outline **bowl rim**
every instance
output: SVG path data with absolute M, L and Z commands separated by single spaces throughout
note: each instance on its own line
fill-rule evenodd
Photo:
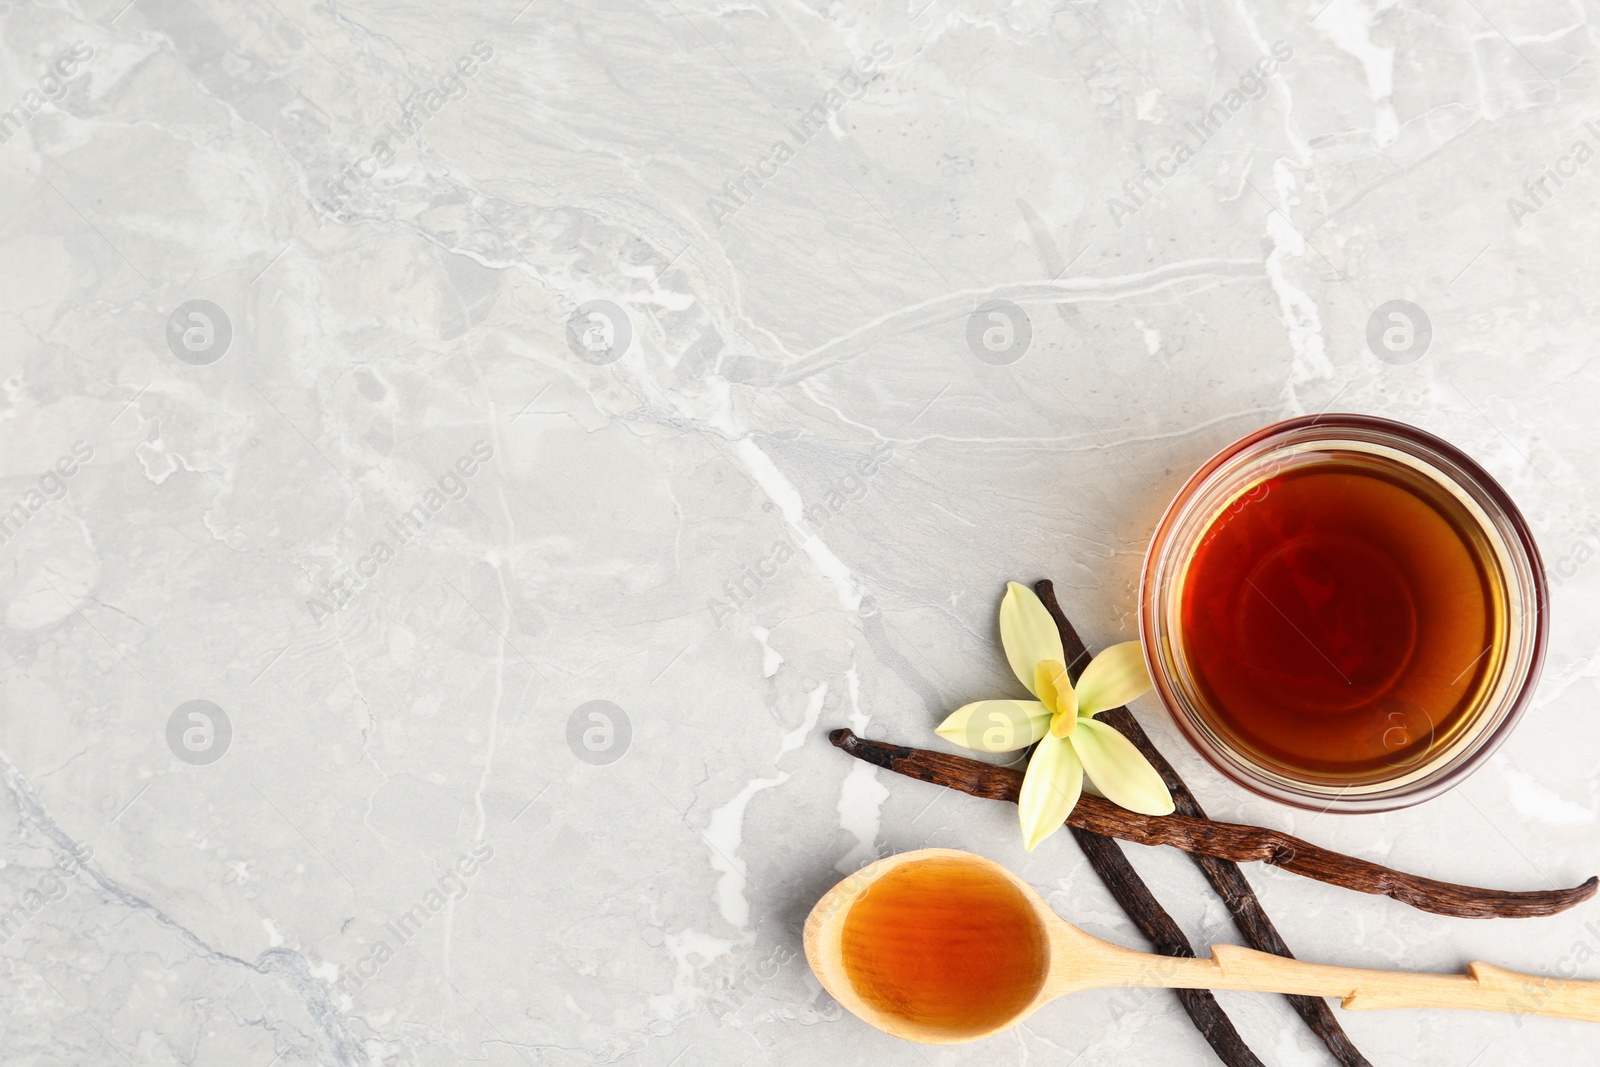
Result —
M 1186 480 L 1164 510 L 1151 535 L 1141 567 L 1138 592 L 1138 623 L 1144 657 L 1155 691 L 1167 715 L 1192 747 L 1226 778 L 1257 795 L 1306 810 L 1344 814 L 1389 811 L 1418 804 L 1441 795 L 1475 772 L 1501 746 L 1532 703 L 1548 647 L 1549 601 L 1547 574 L 1530 526 L 1505 489 L 1480 464 L 1453 445 L 1418 427 L 1381 417 L 1352 413 L 1326 413 L 1280 420 L 1241 437 L 1213 454 Z M 1528 602 L 1523 608 L 1531 641 L 1526 666 L 1501 701 L 1506 707 L 1498 722 L 1430 774 L 1387 791 L 1333 796 L 1287 786 L 1261 772 L 1249 757 L 1232 750 L 1225 752 L 1201 731 L 1175 690 L 1159 652 L 1154 613 L 1166 605 L 1154 605 L 1159 562 L 1185 506 L 1202 492 L 1210 480 L 1239 454 L 1275 438 L 1287 438 L 1316 427 L 1335 445 L 1342 430 L 1386 437 L 1385 446 L 1413 455 L 1463 490 L 1463 483 L 1448 470 L 1439 470 L 1425 453 L 1432 451 L 1466 476 L 1471 490 L 1488 502 L 1490 519 L 1498 522 L 1509 551 L 1527 568 Z M 1259 462 L 1271 454 L 1270 449 L 1250 462 Z M 1507 579 L 1517 585 L 1518 574 Z

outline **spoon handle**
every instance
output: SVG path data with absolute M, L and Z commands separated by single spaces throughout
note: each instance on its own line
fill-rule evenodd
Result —
M 1440 1008 L 1495 1011 L 1600 1022 L 1600 981 L 1563 980 L 1523 974 L 1479 962 L 1469 963 L 1467 974 L 1435 974 L 1387 971 L 1331 966 L 1287 958 L 1233 945 L 1215 945 L 1211 959 L 1176 959 L 1151 956 L 1145 965 L 1124 975 L 1128 985 L 1245 990 L 1339 998 L 1347 1010 L 1398 1008 Z

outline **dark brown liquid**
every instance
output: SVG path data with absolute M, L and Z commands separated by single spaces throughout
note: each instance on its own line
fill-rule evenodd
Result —
M 1015 1017 L 1033 1002 L 1042 986 L 1048 962 L 1046 931 L 1029 900 L 1003 875 L 955 860 L 935 858 L 909 862 L 880 877 L 852 907 L 844 922 L 841 946 L 844 965 L 856 994 L 875 1009 L 934 1032 L 954 1037 L 980 1033 Z
M 1355 452 L 1324 455 L 1260 482 L 1214 520 L 1193 556 L 1183 584 L 1182 652 L 1215 727 L 1233 746 L 1293 777 L 1354 782 L 1380 779 L 1417 764 L 1458 735 L 1476 709 L 1503 656 L 1506 625 L 1493 559 L 1471 514 L 1447 491 L 1398 463 Z

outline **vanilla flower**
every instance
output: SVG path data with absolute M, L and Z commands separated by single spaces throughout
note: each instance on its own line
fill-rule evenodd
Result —
M 987 752 L 1013 751 L 1039 743 L 1030 759 L 1019 799 L 1019 812 L 1026 850 L 1030 851 L 1061 827 L 1081 796 L 1085 773 L 1103 796 L 1124 808 L 1148 815 L 1169 815 L 1175 807 L 1159 774 L 1131 742 L 1116 729 L 1093 718 L 1097 713 L 1121 706 L 1151 689 L 1151 682 L 1138 641 L 1116 644 L 1093 658 L 1074 686 L 1069 679 L 1060 634 L 1047 610 L 1032 590 L 1012 581 L 1000 606 L 999 623 L 1003 648 L 1013 672 L 1037 700 L 985 700 L 963 706 L 943 721 L 935 732 L 957 745 Z

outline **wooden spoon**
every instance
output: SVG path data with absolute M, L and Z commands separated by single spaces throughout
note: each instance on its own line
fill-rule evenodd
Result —
M 1393 972 L 1313 964 L 1231 945 L 1213 945 L 1211 959 L 1177 958 L 1132 951 L 1091 936 L 1057 916 L 1029 885 L 992 860 L 956 850 L 924 849 L 885 858 L 846 878 L 821 898 L 808 917 L 803 938 L 807 959 L 820 982 L 839 1003 L 873 1026 L 903 1039 L 934 1044 L 958 1043 L 988 1036 L 1015 1024 L 1055 998 L 1080 990 L 1108 987 L 1209 988 L 1338 997 L 1349 1010 L 1411 1007 L 1486 1010 L 1600 1021 L 1600 981 L 1566 981 L 1526 975 L 1473 961 L 1464 975 Z

